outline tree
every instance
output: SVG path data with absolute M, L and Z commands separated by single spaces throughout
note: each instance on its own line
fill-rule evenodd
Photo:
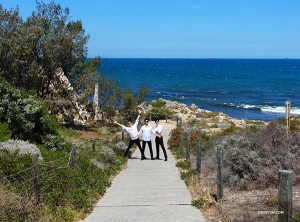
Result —
M 15 61 L 13 50 L 14 44 L 16 41 L 17 35 L 16 37 L 16 32 L 20 27 L 22 24 L 22 19 L 19 14 L 19 10 L 18 8 L 14 9 L 13 8 L 9 10 L 3 9 L 2 4 L 0 4 L 0 75 L 7 81 L 14 84 L 16 77 L 13 75 L 12 68 Z
M 56 105 L 50 105 L 51 108 L 55 108 L 54 113 L 59 109 L 66 111 L 63 106 L 69 107 L 67 111 L 74 110 L 74 97 L 70 97 L 69 91 L 71 87 L 79 94 L 78 100 L 82 103 L 88 103 L 88 97 L 92 92 L 90 85 L 94 84 L 97 74 L 97 66 L 102 63 L 100 57 L 91 60 L 87 60 L 87 49 L 86 45 L 90 35 L 85 34 L 81 21 L 71 21 L 69 8 L 64 8 L 52 1 L 48 4 L 36 0 L 37 5 L 36 8 L 24 23 L 19 14 L 18 9 L 4 10 L 0 4 L 0 22 L 1 26 L 0 30 L 0 75 L 10 84 L 18 88 L 22 88 L 26 90 L 34 89 L 37 96 Z M 61 83 L 61 78 L 56 74 L 61 71 L 67 77 L 70 82 L 71 86 L 66 89 Z
M 135 94 L 128 88 L 126 88 L 122 95 L 122 105 L 123 105 L 119 110 L 121 115 L 123 115 L 126 120 L 132 120 L 137 117 L 136 116 L 136 115 L 138 108 L 137 106 L 145 100 L 146 96 L 148 96 L 149 92 L 149 90 L 147 87 L 141 86 L 140 85 L 138 93 L 136 94 Z
M 144 103 L 145 98 L 148 96 L 150 91 L 149 88 L 148 88 L 144 86 L 140 86 L 139 89 L 139 90 L 136 96 L 136 102 L 139 106 L 143 101 Z
M 98 92 L 98 98 L 99 98 L 98 102 L 99 110 L 101 114 L 102 121 L 104 121 L 104 119 L 105 115 L 109 120 L 114 114 L 115 116 L 115 112 L 113 112 L 113 109 L 117 109 L 119 106 L 121 102 L 122 97 L 121 95 L 121 91 L 120 87 L 116 83 L 114 79 L 112 78 L 106 78 L 104 74 L 99 74 L 98 87 L 99 87 Z

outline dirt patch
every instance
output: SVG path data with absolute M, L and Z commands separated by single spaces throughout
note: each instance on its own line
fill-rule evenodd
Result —
M 93 131 L 78 131 L 80 134 L 80 138 L 87 140 L 94 139 L 98 139 L 99 137 L 98 133 Z

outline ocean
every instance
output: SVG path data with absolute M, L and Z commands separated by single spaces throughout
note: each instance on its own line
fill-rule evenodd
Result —
M 285 105 L 286 101 L 291 101 L 291 116 L 295 116 L 300 115 L 300 59 L 156 59 L 110 58 L 102 58 L 102 65 L 98 67 L 98 71 L 108 77 L 113 77 L 122 88 L 129 88 L 136 93 L 140 85 L 150 88 L 150 93 L 146 101 L 156 100 L 160 98 L 184 103 L 188 105 L 195 104 L 200 108 L 216 112 L 222 112 L 230 116 L 238 119 L 259 120 L 268 121 L 279 118 L 285 118 Z

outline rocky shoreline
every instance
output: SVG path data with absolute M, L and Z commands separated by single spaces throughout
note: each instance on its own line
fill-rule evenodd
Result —
M 174 116 L 181 118 L 183 125 L 192 122 L 198 122 L 202 129 L 208 133 L 213 134 L 221 131 L 229 127 L 233 124 L 237 127 L 244 128 L 249 125 L 267 125 L 269 122 L 246 120 L 244 119 L 240 120 L 229 116 L 221 112 L 214 112 L 198 108 L 194 103 L 190 106 L 176 101 L 172 101 L 160 98 L 159 100 L 165 102 L 164 108 L 172 112 Z M 149 112 L 153 108 L 152 105 L 144 102 L 140 106 L 144 113 Z M 157 101 L 158 100 L 153 100 L 152 103 Z M 171 118 L 173 117 L 168 117 Z

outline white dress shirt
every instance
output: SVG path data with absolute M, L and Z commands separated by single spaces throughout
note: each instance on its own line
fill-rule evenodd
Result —
M 154 131 L 155 132 L 157 132 L 155 133 L 162 136 L 162 130 L 163 130 L 162 126 L 159 124 L 155 126 Z
M 127 127 L 123 125 L 121 125 L 122 129 L 125 129 L 128 133 L 132 141 L 133 140 L 134 140 L 138 138 L 138 133 L 137 126 L 139 122 L 140 121 L 136 120 L 135 124 L 130 127 Z
M 148 125 L 143 125 L 140 130 L 138 134 L 142 134 L 142 137 L 143 141 L 151 141 L 151 136 L 153 132 L 153 130 L 152 126 Z

